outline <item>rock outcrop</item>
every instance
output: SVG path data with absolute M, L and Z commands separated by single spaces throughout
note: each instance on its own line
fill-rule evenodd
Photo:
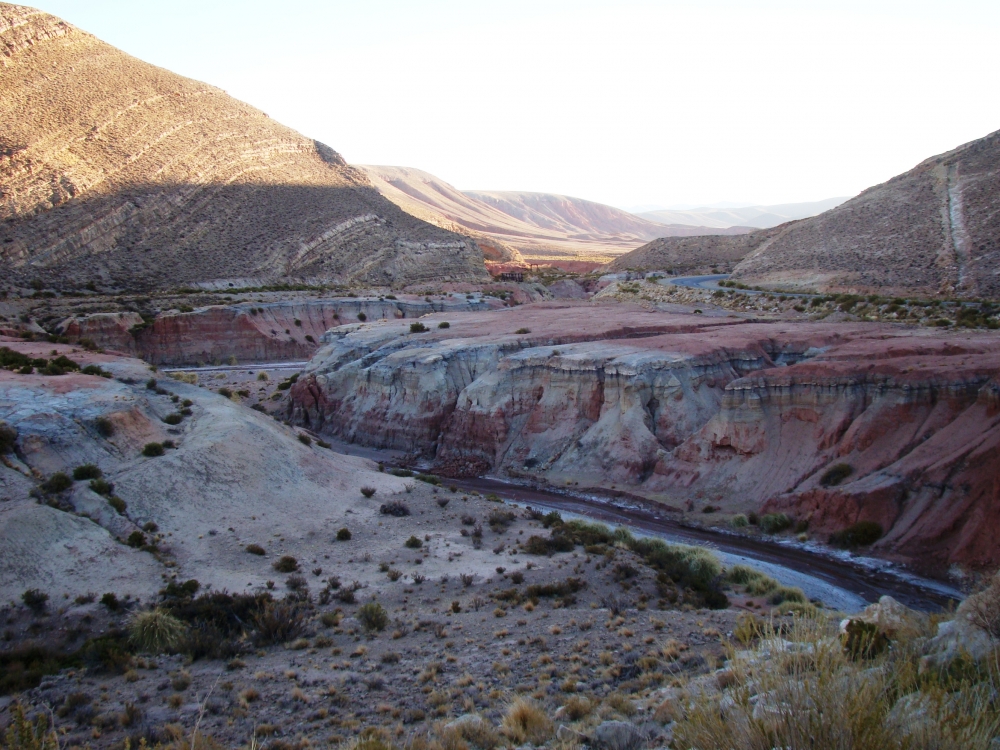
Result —
M 760 323 L 567 302 L 535 304 L 493 314 L 452 317 L 450 329 L 413 335 L 400 323 L 334 328 L 292 391 L 291 417 L 312 428 L 368 445 L 418 451 L 442 473 L 477 474 L 487 471 L 563 484 L 617 485 L 675 505 L 679 499 L 712 504 L 732 512 L 761 509 L 788 511 L 823 535 L 862 521 L 877 521 L 887 533 L 879 543 L 880 550 L 940 563 L 997 564 L 1000 554 L 991 531 L 1000 520 L 1000 486 L 993 468 L 1000 457 L 1000 337 L 988 334 L 954 334 L 885 325 Z M 849 465 L 851 475 L 836 485 L 824 476 L 837 464 Z
M 0 369 L 0 423 L 17 436 L 0 447 L 0 599 L 15 600 L 27 589 L 39 588 L 55 600 L 93 592 L 152 598 L 166 581 L 196 579 L 219 590 L 262 589 L 274 572 L 270 562 L 245 552 L 247 542 L 266 543 L 271 550 L 305 559 L 319 558 L 348 513 L 358 536 L 360 524 L 377 523 L 378 511 L 360 497 L 360 486 L 377 487 L 381 497 L 403 492 L 403 481 L 376 471 L 374 463 L 301 443 L 295 432 L 269 417 L 202 388 L 170 380 L 147 385 L 151 373 L 145 363 L 125 357 L 75 350 L 65 345 L 0 338 L 0 345 L 31 357 L 67 356 L 83 367 L 94 365 L 115 377 L 71 372 L 57 376 Z M 107 485 L 96 489 L 86 479 L 48 491 L 42 480 L 88 463 L 99 468 Z M 143 455 L 145 444 L 172 442 L 160 455 Z M 158 550 L 135 548 L 136 532 L 157 543 Z M 183 409 L 187 410 L 179 424 L 165 418 Z M 109 500 L 112 493 L 121 503 L 117 509 Z
M 0 4 L 0 269 L 4 281 L 24 286 L 35 280 L 65 288 L 90 282 L 118 288 L 170 288 L 198 282 L 249 277 L 338 279 L 386 285 L 426 280 L 487 281 L 482 251 L 473 240 L 430 225 L 407 214 L 377 193 L 363 172 L 351 167 L 332 149 L 291 130 L 218 89 L 139 61 L 53 16 L 22 6 Z
M 437 300 L 352 298 L 203 307 L 190 312 L 166 311 L 147 322 L 137 313 L 100 313 L 67 319 L 60 324 L 61 333 L 74 341 L 88 339 L 100 347 L 134 355 L 154 364 L 183 366 L 226 362 L 234 358 L 239 363 L 284 361 L 306 359 L 314 354 L 324 333 L 332 327 L 359 320 L 410 319 L 436 312 L 461 312 L 496 309 L 503 305 L 499 298 L 475 296 L 472 300 L 460 295 Z

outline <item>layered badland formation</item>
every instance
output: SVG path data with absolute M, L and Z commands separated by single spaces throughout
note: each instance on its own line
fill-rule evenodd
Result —
M 292 419 L 317 431 L 365 444 L 413 451 L 431 460 L 437 471 L 459 475 L 489 472 L 563 486 L 618 487 L 677 507 L 711 505 L 724 514 L 779 510 L 806 521 L 811 532 L 830 533 L 861 521 L 877 522 L 887 533 L 875 548 L 928 563 L 995 566 L 1000 560 L 992 530 L 1000 504 L 995 468 L 1000 448 L 1000 339 L 990 333 L 946 334 L 873 324 L 749 323 L 739 318 L 664 314 L 624 305 L 541 303 L 499 313 L 451 318 L 447 331 L 433 329 L 439 316 L 428 316 L 429 333 L 411 334 L 407 325 L 392 322 L 334 329 L 292 390 Z M 850 477 L 833 487 L 823 477 L 839 464 L 849 467 Z
M 387 166 L 361 166 L 378 190 L 387 198 L 409 213 L 439 226 L 474 236 L 486 252 L 495 244 L 497 248 L 487 254 L 489 260 L 525 260 L 539 262 L 578 256 L 582 259 L 605 260 L 631 250 L 642 243 L 658 237 L 709 234 L 738 234 L 750 231 L 747 227 L 721 228 L 681 225 L 667 225 L 650 221 L 609 206 L 573 197 L 540 193 L 520 192 L 460 191 L 439 178 L 418 169 Z
M 35 280 L 70 288 L 92 282 L 119 288 L 161 288 L 224 279 L 322 278 L 385 284 L 447 278 L 466 281 L 487 279 L 482 253 L 475 241 L 417 220 L 380 196 L 361 171 L 348 166 L 333 149 L 296 133 L 222 91 L 141 62 L 49 14 L 4 3 L 0 7 L 0 60 L 3 72 L 0 105 L 0 270 L 5 282 L 23 285 Z
M 692 241 L 671 239 L 658 240 L 614 261 L 614 269 L 660 270 L 675 266 L 682 268 L 734 267 L 733 278 L 749 284 L 798 290 L 993 299 L 1000 298 L 1000 215 L 995 198 L 1000 190 L 1000 131 L 924 161 L 910 170 L 818 216 L 736 238 L 705 238 Z

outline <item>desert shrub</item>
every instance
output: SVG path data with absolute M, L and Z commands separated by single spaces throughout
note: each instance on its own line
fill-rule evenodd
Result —
M 839 463 L 826 470 L 820 479 L 820 484 L 825 487 L 829 487 L 838 485 L 853 473 L 853 468 L 849 465 L 845 463 Z
M 423 547 L 423 541 L 419 538 L 415 536 L 411 535 L 404 543 L 405 547 L 415 549 Z
M 495 532 L 500 532 L 506 530 L 509 526 L 516 518 L 516 514 L 512 511 L 504 509 L 494 509 L 490 511 L 487 521 L 491 529 Z
M 164 455 L 164 446 L 160 443 L 152 442 L 145 445 L 142 451 L 142 455 L 148 457 L 156 457 Z
M 308 589 L 308 584 L 305 578 L 300 575 L 290 575 L 285 583 L 288 589 L 293 592 L 302 592 Z
M 66 474 L 62 472 L 58 472 L 53 474 L 50 478 L 41 484 L 41 488 L 44 492 L 53 494 L 62 492 L 70 488 L 74 481 Z
M 260 556 L 266 555 L 266 550 L 260 545 L 252 543 L 245 548 L 248 553 Z
M 450 323 L 447 321 L 440 321 L 438 325 L 439 330 L 440 329 L 446 329 L 450 328 Z
M 530 329 L 526 328 L 527 327 L 523 327 L 516 330 L 515 334 L 521 335 L 531 333 Z
M 109 438 L 113 436 L 115 432 L 115 427 L 113 422 L 109 419 L 105 417 L 99 417 L 94 422 L 94 427 L 101 436 L 105 438 Z
M 299 442 L 306 446 L 310 446 L 312 443 L 312 439 L 307 435 L 303 433 L 299 433 L 298 438 Z
M 345 527 L 340 529 L 339 529 L 336 535 L 336 539 L 339 541 L 349 541 L 352 537 L 351 531 Z
M 21 703 L 17 701 L 11 708 L 10 712 L 11 720 L 6 732 L 6 742 L 4 746 L 10 750 L 59 750 L 60 746 L 59 737 L 54 727 L 50 728 L 49 716 L 43 712 L 38 713 L 34 723 L 28 719 L 24 708 Z
M 377 602 L 369 602 L 359 607 L 355 614 L 355 617 L 366 631 L 370 633 L 383 631 L 389 623 L 389 616 L 383 606 Z
M 361 494 L 366 498 L 372 498 L 376 493 L 376 488 L 369 486 L 364 486 L 360 488 Z
M 175 649 L 183 638 L 185 630 L 183 623 L 178 619 L 165 610 L 157 608 L 136 613 L 129 622 L 129 637 L 132 644 L 139 652 L 155 654 L 162 653 Z
M 434 485 L 439 486 L 441 485 L 441 481 L 439 477 L 433 475 L 423 474 L 416 474 L 414 478 L 420 481 Z
M 747 526 L 749 522 L 747 516 L 743 514 L 735 514 L 730 520 L 730 525 L 735 528 L 742 528 Z
M 163 422 L 169 425 L 176 425 L 180 424 L 183 420 L 183 415 L 179 413 L 172 413 L 163 418 Z
M 807 604 L 808 600 L 804 593 L 801 589 L 794 587 L 779 586 L 769 597 L 769 603 L 776 606 L 787 602 L 798 604 Z
M 124 514 L 127 508 L 126 502 L 118 496 L 113 495 L 108 498 L 108 504 L 120 514 Z
M 418 321 L 410 324 L 409 329 L 411 333 L 420 333 L 425 332 L 429 329 L 422 323 Z
M 111 592 L 104 593 L 99 602 L 110 611 L 117 611 L 120 609 L 121 605 L 116 595 Z
M 98 494 L 106 496 L 110 496 L 114 489 L 114 485 L 102 478 L 92 479 L 89 485 L 91 490 Z
M 0 455 L 11 453 L 15 447 L 18 434 L 16 429 L 5 422 L 0 422 Z
M 142 548 L 146 543 L 146 538 L 143 532 L 136 530 L 129 534 L 126 540 L 127 545 L 134 548 Z
M 298 561 L 294 557 L 287 555 L 283 555 L 273 563 L 273 568 L 280 573 L 293 573 L 299 570 L 299 566 Z
M 552 737 L 554 729 L 553 725 L 542 707 L 530 699 L 518 698 L 509 707 L 504 717 L 501 727 L 502 732 L 510 739 L 517 744 L 531 743 L 535 745 L 542 745 Z
M 830 543 L 836 546 L 847 548 L 851 548 L 870 545 L 883 536 L 883 530 L 880 524 L 870 521 L 860 521 L 840 531 L 833 533 L 830 537 Z
M 230 399 L 232 398 L 233 394 L 232 390 L 226 387 L 220 387 L 217 391 L 217 393 L 225 398 Z
M 46 608 L 49 596 L 37 588 L 33 588 L 23 592 L 21 596 L 22 601 L 30 610 L 36 614 L 40 614 L 44 612 Z
M 72 478 L 77 481 L 86 480 L 95 480 L 101 478 L 102 472 L 96 465 L 90 464 L 84 464 L 74 468 Z
M 776 513 L 774 514 L 767 514 L 761 517 L 759 521 L 759 527 L 765 532 L 771 534 L 779 533 L 786 530 L 792 526 L 792 519 L 784 513 Z
M 293 602 L 285 601 L 281 602 L 268 602 L 262 607 L 253 620 L 255 628 L 254 641 L 259 645 L 270 645 L 284 643 L 302 637 L 306 629 L 305 614 L 299 605 Z
M 388 473 L 398 477 L 413 477 L 415 473 L 407 469 L 397 468 L 391 468 Z
M 394 501 L 380 505 L 380 514 L 398 517 L 410 516 L 411 512 L 407 504 L 399 501 Z
M 362 322 L 366 322 L 367 318 L 366 314 L 363 312 L 359 312 L 357 315 L 357 319 Z

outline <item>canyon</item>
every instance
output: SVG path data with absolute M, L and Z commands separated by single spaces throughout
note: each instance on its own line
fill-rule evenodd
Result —
M 428 332 L 412 334 L 406 324 L 391 321 L 334 328 L 290 392 L 289 418 L 318 432 L 365 445 L 408 451 L 443 475 L 467 476 L 486 473 L 559 487 L 620 489 L 680 510 L 710 506 L 706 520 L 740 512 L 787 512 L 822 537 L 861 521 L 877 522 L 886 533 L 873 547 L 878 553 L 941 571 L 954 563 L 983 568 L 1000 563 L 991 530 L 1000 516 L 1000 488 L 994 468 L 1000 452 L 1000 338 L 990 333 L 946 333 L 881 324 L 754 322 L 736 316 L 668 314 L 623 304 L 543 302 L 495 313 L 449 316 L 450 328 L 436 329 L 440 315 L 425 316 Z M 842 463 L 850 475 L 835 485 L 823 477 Z

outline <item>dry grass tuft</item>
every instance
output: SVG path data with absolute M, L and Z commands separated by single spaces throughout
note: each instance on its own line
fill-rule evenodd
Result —
M 529 699 L 518 698 L 509 707 L 502 723 L 501 730 L 503 734 L 516 743 L 521 744 L 528 742 L 537 745 L 545 743 L 552 737 L 554 729 L 553 724 L 539 704 Z

